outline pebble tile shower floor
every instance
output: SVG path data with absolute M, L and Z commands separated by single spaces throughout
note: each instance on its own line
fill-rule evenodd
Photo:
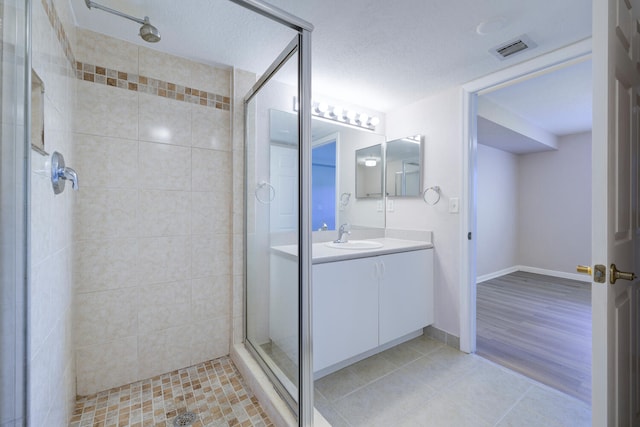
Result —
M 198 427 L 238 426 L 243 427 L 273 427 L 272 423 L 242 379 L 229 357 L 224 357 L 210 361 L 88 396 L 79 397 L 76 402 L 75 410 L 70 423 L 70 427 L 118 427 L 131 426 L 135 427 L 152 426 L 173 427 L 175 417 L 188 411 L 196 414 L 196 421 L 191 425 Z

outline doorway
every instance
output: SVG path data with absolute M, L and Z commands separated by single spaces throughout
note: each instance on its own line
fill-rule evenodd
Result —
M 513 325 L 518 322 L 518 311 L 524 312 L 537 302 L 530 299 L 525 308 L 521 305 L 529 298 L 536 298 L 535 294 L 525 295 L 536 283 L 543 292 L 553 292 L 565 285 L 591 288 L 575 271 L 575 266 L 590 259 L 590 242 L 581 242 L 567 228 L 577 230 L 583 238 L 591 224 L 590 211 L 591 202 L 590 175 L 590 129 L 576 129 L 570 132 L 538 132 L 527 129 L 526 122 L 545 123 L 538 115 L 527 121 L 526 112 L 545 101 L 545 91 L 558 92 L 549 86 L 533 90 L 534 98 L 524 101 L 518 94 L 517 86 L 535 85 L 537 79 L 549 85 L 555 74 L 569 73 L 573 69 L 590 68 L 586 49 L 581 53 L 577 46 L 571 46 L 562 58 L 555 58 L 550 62 L 520 68 L 517 74 L 494 76 L 476 84 L 470 98 L 473 127 L 470 137 L 468 185 L 470 221 L 469 226 L 473 240 L 469 240 L 469 294 L 463 293 L 462 307 L 467 300 L 472 318 L 461 319 L 461 349 L 485 356 L 487 339 L 494 344 L 498 341 L 495 328 L 503 313 L 515 313 L 515 318 L 508 321 L 514 344 L 513 349 L 497 348 L 499 355 L 494 361 L 508 361 L 507 352 L 512 358 L 528 360 L 528 368 L 545 363 L 526 350 L 525 340 L 532 339 L 531 349 L 539 344 L 536 339 L 552 337 L 551 324 L 543 322 L 528 338 Z M 578 356 L 589 377 L 575 380 L 590 385 L 590 345 Z M 524 105 L 508 120 L 491 120 L 509 113 L 507 106 L 516 99 Z M 582 325 L 581 340 L 591 342 L 590 318 Z M 518 280 L 524 281 L 525 298 L 520 302 L 514 292 Z M 495 296 L 503 297 L 517 306 L 504 308 Z M 570 313 L 566 310 L 556 315 L 570 323 Z M 581 391 L 581 399 L 590 401 L 590 389 Z M 586 196 L 580 198 L 575 188 L 582 185 Z M 586 85 L 586 98 L 591 98 L 590 79 Z M 590 314 L 590 293 L 581 304 L 587 306 Z M 506 138 L 498 132 L 503 128 L 511 132 Z M 571 203 L 571 195 L 578 195 L 580 203 Z M 523 315 L 520 324 L 531 323 Z M 487 297 L 486 288 L 490 288 L 494 294 Z M 538 380 L 534 375 L 515 369 Z M 542 317 L 541 313 L 534 313 L 532 317 Z M 578 209 L 577 213 L 570 213 L 571 208 Z M 465 337 L 465 332 L 471 332 L 473 336 Z M 591 116 L 590 108 L 586 115 Z

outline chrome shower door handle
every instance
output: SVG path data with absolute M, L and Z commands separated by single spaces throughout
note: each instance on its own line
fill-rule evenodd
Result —
M 59 152 L 53 152 L 51 159 L 51 176 L 52 186 L 55 194 L 60 194 L 64 189 L 66 180 L 71 181 L 73 190 L 79 191 L 79 184 L 77 172 L 73 169 L 65 166 L 64 158 Z

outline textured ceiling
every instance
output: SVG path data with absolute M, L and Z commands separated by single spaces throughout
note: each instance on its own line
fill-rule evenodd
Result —
M 364 0 L 271 0 L 271 3 L 307 20 L 315 26 L 312 39 L 313 77 L 313 92 L 382 111 L 389 111 L 425 97 L 444 88 L 469 81 L 527 59 L 589 37 L 591 33 L 591 4 L 582 0 L 459 0 L 455 1 L 427 0 L 374 1 Z M 261 74 L 295 34 L 226 0 L 95 0 L 105 5 L 139 17 L 147 15 L 162 34 L 162 41 L 150 47 L 204 62 L 231 65 Z M 95 10 L 88 10 L 83 0 L 71 0 L 78 26 L 134 42 L 144 44 L 137 36 L 138 24 Z M 525 33 L 538 44 L 536 48 L 501 62 L 487 51 L 491 48 Z M 477 24 L 497 17 L 503 18 L 504 27 L 486 35 L 476 33 Z

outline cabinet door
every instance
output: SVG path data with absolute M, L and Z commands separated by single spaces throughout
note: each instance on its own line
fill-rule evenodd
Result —
M 428 249 L 395 254 L 385 255 L 378 258 L 378 262 L 381 263 L 381 274 L 379 299 L 380 303 L 379 322 L 379 344 L 381 345 L 433 323 L 433 250 Z
M 376 276 L 375 258 L 364 258 L 353 260 L 313 265 L 313 323 L 314 371 L 317 371 L 376 347 L 378 343 L 378 282 Z

